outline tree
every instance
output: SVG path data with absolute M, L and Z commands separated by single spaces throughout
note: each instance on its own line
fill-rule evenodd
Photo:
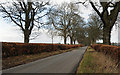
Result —
M 67 9 L 67 3 L 66 3 L 62 4 L 62 6 L 53 8 L 52 8 L 49 15 L 49 20 L 48 24 L 53 25 L 54 28 L 59 32 L 59 36 L 63 36 L 64 38 L 64 44 L 66 44 L 67 38 L 68 28 L 70 24 L 70 17 L 69 19 L 70 15 L 69 17 L 68 13 L 66 9 Z
M 75 19 L 74 21 L 75 17 L 79 17 L 79 18 L 76 19 L 76 22 L 80 19 L 80 16 L 76 14 L 78 14 L 77 11 L 78 13 L 78 8 L 75 4 L 71 3 L 67 4 L 69 3 L 64 3 L 59 7 L 57 7 L 53 8 L 50 14 L 50 15 L 49 19 L 50 17 L 49 23 L 53 25 L 54 26 L 57 31 L 58 29 L 59 35 L 59 36 L 63 36 L 64 38 L 64 44 L 66 44 L 66 41 L 69 36 L 70 38 L 71 44 L 73 44 L 73 39 L 74 33 L 73 35 L 74 29 L 74 27 L 79 24 L 75 23 Z
M 92 14 L 91 14 L 89 18 L 88 23 L 89 26 L 87 27 L 88 39 L 90 40 L 91 44 L 97 43 L 96 42 L 96 40 L 99 40 L 103 38 L 102 36 L 102 32 L 103 24 L 99 16 L 95 13 L 94 13 Z
M 75 30 L 75 36 L 74 36 L 77 41 L 79 44 L 90 45 L 90 41 L 88 37 L 88 31 L 87 30 L 88 26 L 87 28 L 88 25 L 84 23 L 84 25 L 78 25 Z
M 76 28 L 80 26 L 83 26 L 84 24 L 83 18 L 78 14 L 80 14 L 79 11 L 78 6 L 73 3 L 69 3 L 68 6 L 68 7 L 69 12 L 68 10 L 69 14 L 70 23 L 68 29 L 68 37 L 70 37 L 70 44 L 73 44 L 73 41 L 75 45 L 76 37 L 75 36 L 76 32 Z
M 75 45 L 75 41 L 78 40 L 76 38 L 78 33 L 82 33 L 78 31 L 82 30 L 81 29 L 85 24 L 83 18 L 79 15 L 74 13 L 71 18 L 71 23 L 69 27 L 68 35 L 70 38 L 70 43 L 73 44 L 73 41 Z
M 84 20 L 81 20 L 79 24 L 79 26 L 78 24 L 75 30 L 73 31 L 77 32 L 75 34 L 75 38 L 77 39 L 78 43 L 81 43 L 85 45 L 89 45 L 97 42 L 95 41 L 101 39 L 102 39 L 102 31 L 103 25 L 101 20 L 97 14 L 96 13 L 92 13 L 94 14 L 91 14 L 88 20 L 88 24 L 87 22 L 85 25 Z M 74 20 L 76 20 L 75 18 Z
M 111 44 L 110 40 L 111 36 L 111 31 L 117 19 L 120 9 L 120 1 L 109 0 L 111 1 L 107 0 L 106 2 L 102 0 L 99 0 L 99 2 L 94 2 L 90 0 L 89 1 L 89 2 L 94 10 L 95 10 L 100 17 L 103 23 L 103 43 L 106 44 Z M 77 2 L 77 4 L 80 3 L 85 4 L 85 3 L 87 0 L 84 2 Z M 97 8 L 101 7 L 103 9 L 100 10 Z
M 114 2 L 103 2 L 100 0 L 100 3 L 103 9 L 101 13 L 100 14 L 100 10 L 99 12 L 98 10 L 93 3 L 94 2 L 90 2 L 94 10 L 97 12 L 101 19 L 104 25 L 103 26 L 103 43 L 106 44 L 111 44 L 110 41 L 111 35 L 111 31 L 117 19 L 119 13 L 120 7 L 120 1 L 118 2 L 112 3 Z M 108 9 L 112 7 L 114 9 L 110 10 L 110 14 Z
M 49 29 L 48 31 L 48 35 L 49 33 L 51 40 L 52 38 L 52 45 L 53 43 L 54 38 L 57 34 L 57 31 L 56 31 L 53 29 Z
M 30 36 L 34 27 L 36 26 L 36 27 L 40 28 L 40 26 L 38 26 L 38 23 L 41 24 L 43 23 L 39 22 L 41 18 L 47 14 L 48 13 L 43 14 L 42 12 L 46 12 L 44 11 L 48 8 L 45 6 L 49 4 L 49 2 L 45 2 L 41 1 L 37 2 L 33 2 L 29 0 L 29 1 L 27 0 L 27 2 L 22 1 L 18 2 L 20 1 L 16 1 L 3 3 L 0 4 L 0 12 L 4 14 L 2 14 L 3 16 L 3 18 L 5 18 L 9 19 L 19 27 L 22 31 L 24 35 L 24 43 L 29 43 Z

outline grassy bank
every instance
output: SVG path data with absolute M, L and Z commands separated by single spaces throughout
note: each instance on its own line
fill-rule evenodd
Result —
M 77 74 L 82 73 L 118 73 L 119 71 L 118 72 L 119 68 L 118 70 L 116 63 L 115 65 L 116 61 L 115 61 L 108 56 L 105 56 L 103 53 L 97 52 L 93 49 L 90 47 L 89 46 L 79 66 L 77 72 Z
M 60 54 L 61 53 L 68 52 L 76 49 L 74 48 L 66 50 L 61 50 L 49 52 L 45 52 L 37 54 L 24 55 L 16 56 L 5 58 L 2 59 L 2 69 L 6 69 L 20 65 L 32 62 L 33 61 L 47 57 L 54 55 Z M 78 48 L 79 48 L 79 47 L 78 46 Z

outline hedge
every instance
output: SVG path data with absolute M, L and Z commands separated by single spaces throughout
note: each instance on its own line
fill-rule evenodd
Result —
M 96 51 L 101 52 L 102 52 L 106 55 L 110 55 L 111 57 L 111 58 L 119 60 L 117 61 L 120 62 L 120 47 L 116 46 L 108 45 L 99 44 L 95 44 L 90 46 L 96 50 Z
M 2 42 L 2 57 L 6 58 L 7 57 L 16 56 L 21 55 L 32 54 L 36 54 L 44 52 L 49 52 L 59 50 L 64 50 L 72 48 L 81 47 L 84 45 L 72 45 L 58 44 L 51 44 L 37 43 L 14 43 L 6 42 Z

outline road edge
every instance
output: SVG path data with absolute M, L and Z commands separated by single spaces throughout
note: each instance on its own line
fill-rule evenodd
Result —
M 88 45 L 85 51 L 82 55 L 81 59 L 80 59 L 78 64 L 76 65 L 75 70 L 75 75 L 77 74 L 77 71 L 80 64 L 82 60 L 83 59 L 86 52 L 88 48 Z

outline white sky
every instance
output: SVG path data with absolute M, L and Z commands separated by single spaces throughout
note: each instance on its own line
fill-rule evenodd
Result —
M 4 19 L 0 18 L 0 41 L 3 42 L 23 42 L 22 34 L 21 31 L 18 30 L 18 27 L 9 22 L 5 21 Z M 34 40 L 29 41 L 32 43 L 51 43 L 52 40 L 51 39 L 47 33 L 45 32 L 41 32 L 40 36 Z M 88 17 L 89 19 L 88 14 L 90 14 L 92 10 L 91 7 L 86 8 L 82 6 L 81 5 L 80 9 L 82 12 L 81 16 L 83 16 L 87 21 Z M 113 42 L 117 42 L 118 41 L 118 37 L 117 33 L 118 35 L 118 30 L 114 27 L 112 31 L 111 37 L 111 41 Z M 63 43 L 63 39 L 61 39 L 61 37 L 56 36 L 54 39 L 54 43 Z M 55 3 L 59 4 L 65 1 L 66 2 L 70 2 L 70 0 L 53 0 L 54 3 L 57 4 Z M 69 40 L 69 38 L 67 42 L 68 44 Z

